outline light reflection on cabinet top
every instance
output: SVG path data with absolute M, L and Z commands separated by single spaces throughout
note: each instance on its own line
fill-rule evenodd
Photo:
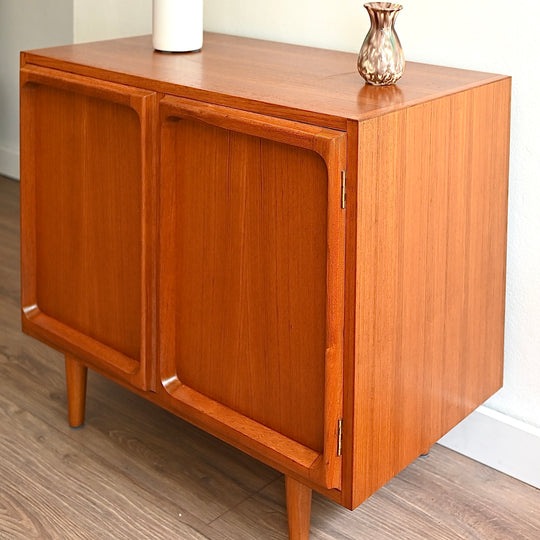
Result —
M 388 87 L 375 87 L 365 84 L 356 69 L 356 54 L 205 32 L 203 49 L 199 52 L 174 54 L 153 52 L 151 36 L 141 36 L 105 41 L 56 47 L 21 53 L 21 64 L 30 63 L 109 80 L 166 93 L 179 95 L 281 117 L 337 128 L 345 129 L 347 119 L 362 120 L 504 78 L 500 75 L 408 62 L 403 78 L 396 85 Z

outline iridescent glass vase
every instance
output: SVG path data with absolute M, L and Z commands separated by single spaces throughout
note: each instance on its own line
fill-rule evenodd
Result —
M 386 2 L 371 2 L 364 5 L 370 17 L 371 27 L 362 45 L 358 59 L 358 70 L 361 76 L 369 83 L 375 85 L 391 85 L 401 78 L 405 65 L 404 54 L 398 37 L 395 31 L 394 25 L 398 12 L 402 9 L 402 5 Z

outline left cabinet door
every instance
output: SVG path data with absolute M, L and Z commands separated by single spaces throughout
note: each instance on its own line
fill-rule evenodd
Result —
M 155 144 L 157 99 L 155 93 L 32 65 L 21 68 L 21 200 L 22 322 L 24 331 L 66 353 L 74 355 L 91 367 L 143 389 L 152 389 L 155 338 L 155 298 L 156 172 L 152 150 Z

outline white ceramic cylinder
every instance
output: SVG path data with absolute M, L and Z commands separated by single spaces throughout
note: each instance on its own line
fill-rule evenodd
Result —
M 203 41 L 203 0 L 153 0 L 153 45 L 155 50 L 169 52 L 187 52 L 201 49 Z

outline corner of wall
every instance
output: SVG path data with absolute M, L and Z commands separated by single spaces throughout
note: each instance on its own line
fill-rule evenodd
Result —
M 482 405 L 440 440 L 439 444 L 489 466 L 535 487 L 540 489 L 540 429 L 539 429 Z

